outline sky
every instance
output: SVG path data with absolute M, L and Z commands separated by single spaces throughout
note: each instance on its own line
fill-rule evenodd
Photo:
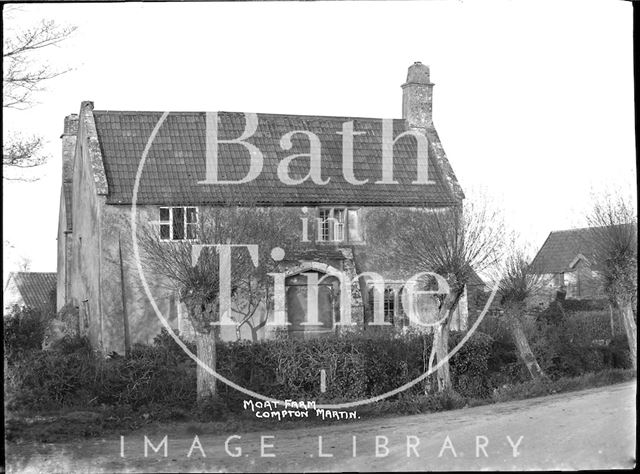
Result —
M 33 26 L 44 18 L 78 28 L 60 47 L 48 48 L 32 59 L 69 72 L 48 82 L 32 108 L 21 111 L 3 110 L 4 135 L 11 130 L 44 136 L 50 160 L 29 176 L 40 178 L 33 183 L 3 181 L 4 278 L 26 258 L 32 271 L 56 271 L 56 241 L 61 179 L 61 136 L 64 116 L 78 112 L 82 100 L 93 100 L 96 110 L 226 111 L 392 118 L 401 118 L 402 85 L 406 79 L 407 68 L 417 60 L 430 66 L 434 87 L 433 118 L 444 149 L 463 189 L 470 198 L 484 194 L 504 209 L 507 224 L 535 249 L 540 247 L 550 231 L 585 226 L 584 214 L 594 189 L 636 189 L 633 98 L 632 9 L 630 2 L 608 0 L 548 1 L 435 1 L 55 4 L 23 4 L 4 21 L 5 34 Z

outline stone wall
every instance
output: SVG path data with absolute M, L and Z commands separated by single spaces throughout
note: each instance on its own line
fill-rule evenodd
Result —
M 573 272 L 566 274 L 567 298 L 583 299 L 602 298 L 604 296 L 602 280 L 598 273 L 591 270 L 590 266 L 584 260 L 580 260 L 575 266 Z
M 93 346 L 97 348 L 103 348 L 102 331 L 102 316 L 100 290 L 100 212 L 104 202 L 104 196 L 99 195 L 94 178 L 92 162 L 87 144 L 88 138 L 85 127 L 81 126 L 79 132 L 74 154 L 72 201 L 73 230 L 70 236 L 69 251 L 66 256 L 69 264 L 67 268 L 69 289 L 67 300 L 79 308 L 82 333 L 87 334 Z
M 142 285 L 132 249 L 130 222 L 130 205 L 103 205 L 101 213 L 102 280 L 103 339 L 106 351 L 122 352 L 124 348 L 124 324 L 128 319 L 131 342 L 150 343 L 163 326 L 148 300 Z M 370 256 L 375 254 L 375 245 L 385 245 L 384 239 L 370 227 L 377 220 L 373 218 L 377 213 L 394 212 L 394 208 L 366 208 L 361 210 L 361 222 L 364 226 L 365 240 L 369 234 L 372 241 L 348 245 L 337 243 L 316 243 L 312 241 L 306 244 L 309 250 L 325 251 L 332 249 L 338 251 L 343 257 L 339 259 L 328 259 L 313 262 L 344 273 L 353 280 L 357 273 L 368 271 L 377 272 L 386 280 L 401 280 L 418 272 L 414 269 L 402 269 L 376 261 Z M 178 300 L 176 292 L 171 283 L 155 275 L 145 275 L 148 285 L 159 310 L 169 325 L 188 337 L 192 332 L 185 307 Z M 355 329 L 363 330 L 365 323 L 366 296 L 362 282 L 356 280 L 351 286 L 351 318 L 356 324 Z M 314 215 L 315 211 L 300 207 L 281 208 L 291 215 L 293 222 L 300 222 L 300 226 L 290 230 L 302 239 L 302 218 Z M 137 207 L 139 228 L 159 218 L 159 206 L 145 206 Z M 452 329 L 467 329 L 467 303 L 465 294 L 452 324 Z M 287 276 L 315 268 L 303 260 L 295 264 L 289 264 L 284 271 Z M 222 340 L 234 340 L 239 337 L 234 327 L 223 327 L 221 333 Z M 317 236 L 315 219 L 309 219 L 309 236 Z M 247 326 L 241 329 L 240 338 L 251 339 L 251 333 Z M 268 327 L 261 331 L 261 338 L 274 337 L 274 333 Z M 266 313 L 264 306 L 256 312 L 255 320 L 259 320 Z M 140 248 L 141 259 L 148 258 Z M 125 307 L 127 311 L 127 317 L 123 316 Z M 122 247 L 122 263 L 119 255 Z M 124 285 L 120 274 L 124 274 Z M 125 298 L 121 293 L 124 286 Z

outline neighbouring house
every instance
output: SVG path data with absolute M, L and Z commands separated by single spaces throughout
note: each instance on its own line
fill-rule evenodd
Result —
M 70 302 L 79 309 L 81 326 L 94 346 L 105 352 L 123 352 L 125 341 L 149 343 L 162 326 L 141 284 L 138 269 L 131 253 L 130 217 L 135 186 L 138 220 L 158 223 L 158 239 L 165 241 L 189 240 L 197 242 L 198 219 L 203 210 L 234 204 L 259 207 L 276 206 L 292 214 L 298 223 L 307 218 L 308 248 L 287 268 L 285 309 L 291 335 L 309 335 L 310 327 L 304 325 L 309 307 L 306 283 L 311 276 L 326 277 L 318 292 L 319 333 L 332 332 L 345 311 L 337 281 L 342 274 L 351 279 L 351 318 L 359 329 L 368 330 L 373 287 L 366 279 L 356 277 L 364 272 L 378 272 L 385 279 L 384 320 L 397 327 L 410 324 L 400 305 L 404 283 L 416 272 L 390 265 L 380 269 L 370 252 L 375 245 L 385 245 L 384 239 L 374 239 L 376 215 L 399 209 L 420 209 L 435 212 L 461 204 L 464 197 L 432 122 L 432 84 L 428 67 L 418 62 L 410 66 L 403 90 L 402 119 L 391 119 L 267 114 L 184 112 L 152 112 L 97 110 L 91 101 L 82 102 L 79 114 L 66 116 L 62 138 L 63 174 L 58 231 L 58 307 Z M 167 282 L 154 275 L 146 275 L 150 293 L 167 323 L 188 337 L 191 331 L 185 308 Z M 451 326 L 455 330 L 467 329 L 467 300 L 465 292 Z M 223 327 L 222 339 L 248 338 L 252 335 Z M 428 164 L 417 160 L 420 139 L 427 138 Z M 212 140 L 222 144 L 215 150 L 216 173 L 207 168 L 212 155 Z M 252 169 L 257 149 L 262 157 L 261 173 Z M 345 139 L 353 131 L 352 152 Z M 227 185 L 211 181 L 212 177 L 228 181 Z M 146 159 L 135 184 L 143 154 Z M 296 184 L 282 180 L 282 167 L 286 176 Z M 344 169 L 350 158 L 352 173 Z M 259 337 L 271 337 L 266 329 Z M 309 157 L 317 151 L 318 162 Z M 312 148 L 312 135 L 319 139 Z M 392 160 L 382 160 L 390 152 Z M 290 231 L 301 234 L 300 227 Z
M 529 303 L 533 306 L 545 306 L 558 298 L 583 299 L 604 299 L 603 287 L 601 275 L 602 267 L 595 254 L 596 250 L 591 237 L 591 228 L 578 228 L 551 232 L 532 262 L 532 268 L 535 273 L 544 276 L 544 288 Z
M 40 311 L 43 316 L 54 314 L 56 310 L 56 273 L 46 272 L 10 272 L 3 294 L 5 314 L 11 308 L 15 305 L 22 306 L 26 306 Z

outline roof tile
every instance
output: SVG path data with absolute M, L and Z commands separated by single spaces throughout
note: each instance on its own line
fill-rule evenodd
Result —
M 232 185 L 197 184 L 205 178 L 205 132 L 206 114 L 202 112 L 168 114 L 150 149 L 140 182 L 137 200 L 140 204 L 191 205 L 215 205 L 229 202 L 266 205 L 325 204 L 339 203 L 365 205 L 420 205 L 441 206 L 453 204 L 455 200 L 429 149 L 429 177 L 436 183 L 427 185 L 411 184 L 416 178 L 416 142 L 412 137 L 401 138 L 394 147 L 394 177 L 399 184 L 374 184 L 381 179 L 382 147 L 382 119 L 258 114 L 259 124 L 256 133 L 247 140 L 259 148 L 264 156 L 264 167 L 259 177 L 248 183 Z M 107 202 L 111 204 L 130 204 L 136 173 L 146 141 L 163 113 L 157 112 L 94 111 L 95 122 L 101 146 L 109 191 Z M 277 165 L 284 157 L 309 151 L 308 138 L 300 134 L 293 135 L 291 150 L 280 149 L 280 137 L 294 130 L 307 130 L 316 134 L 321 141 L 322 164 L 322 179 L 331 178 L 327 185 L 318 185 L 309 180 L 299 185 L 286 185 L 277 178 Z M 219 180 L 240 180 L 249 171 L 249 154 L 239 145 L 221 143 L 219 149 Z M 342 175 L 342 138 L 339 134 L 343 122 L 354 120 L 354 130 L 367 132 L 354 138 L 354 175 L 359 179 L 369 179 L 368 183 L 356 186 L 348 183 Z M 221 140 L 238 138 L 245 130 L 245 114 L 220 111 L 218 136 Z M 301 158 L 292 161 L 289 174 L 294 178 L 301 178 L 308 173 L 308 161 Z M 394 137 L 406 130 L 405 120 L 393 120 Z
M 53 293 L 56 288 L 56 273 L 32 272 L 13 272 L 9 277 L 13 277 L 17 287 L 23 299 L 26 306 L 41 310 L 46 310 L 51 307 Z

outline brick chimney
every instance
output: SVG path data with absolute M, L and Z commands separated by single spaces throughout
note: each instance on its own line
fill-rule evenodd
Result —
M 418 129 L 424 131 L 428 128 L 433 127 L 432 114 L 432 93 L 434 84 L 430 80 L 430 71 L 428 66 L 424 65 L 420 62 L 415 62 L 408 70 L 406 83 L 402 85 L 403 93 L 402 116 L 407 122 L 409 129 Z
M 64 130 L 61 136 L 62 142 L 62 155 L 63 177 L 63 183 L 71 183 L 73 176 L 73 164 L 79 121 L 78 114 L 72 114 L 65 117 L 64 122 Z

